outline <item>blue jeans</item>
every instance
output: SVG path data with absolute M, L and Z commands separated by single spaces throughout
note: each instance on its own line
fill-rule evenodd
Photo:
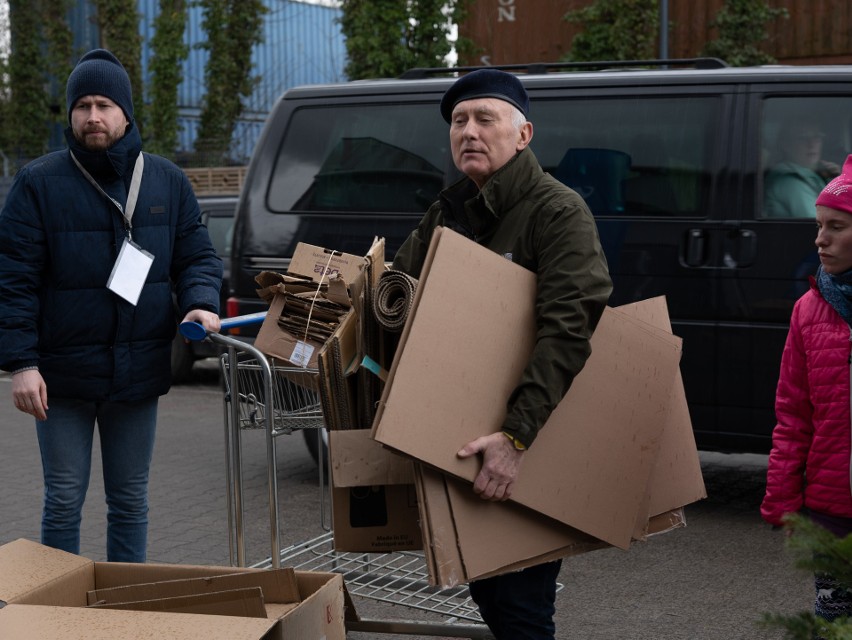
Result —
M 36 421 L 45 485 L 41 538 L 44 545 L 78 554 L 80 549 L 80 529 L 82 510 L 89 484 L 94 425 L 98 425 L 107 509 L 107 557 L 109 561 L 144 562 L 146 557 L 148 514 L 147 487 L 155 437 L 158 397 L 132 402 L 95 402 L 61 398 L 50 399 L 46 421 Z
M 469 589 L 472 598 L 479 608 L 481 616 L 497 640 L 553 640 L 555 636 L 555 625 L 553 621 L 555 610 L 556 580 L 560 570 L 562 561 L 558 560 L 514 572 L 470 582 Z

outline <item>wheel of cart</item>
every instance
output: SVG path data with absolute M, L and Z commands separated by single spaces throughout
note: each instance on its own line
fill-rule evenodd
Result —
M 423 552 L 399 551 L 388 553 L 335 552 L 331 528 L 326 521 L 326 465 L 318 464 L 322 533 L 313 539 L 282 547 L 280 537 L 276 443 L 278 437 L 307 429 L 321 430 L 324 426 L 319 394 L 309 382 L 317 370 L 281 366 L 248 343 L 222 334 L 208 333 L 196 323 L 183 323 L 181 333 L 189 339 L 208 339 L 225 348 L 220 360 L 223 384 L 228 534 L 231 565 L 246 566 L 242 453 L 242 432 L 248 429 L 263 429 L 265 434 L 269 515 L 270 555 L 266 560 L 250 565 L 254 568 L 276 568 L 287 566 L 306 571 L 324 571 L 340 573 L 351 596 L 427 612 L 442 621 L 374 619 L 346 620 L 346 630 L 373 633 L 487 639 L 495 638 L 482 621 L 465 585 L 445 590 L 431 586 Z M 264 313 L 222 320 L 223 329 L 263 320 Z

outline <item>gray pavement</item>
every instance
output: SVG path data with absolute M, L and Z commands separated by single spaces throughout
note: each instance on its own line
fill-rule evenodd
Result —
M 559 579 L 564 585 L 557 602 L 558 638 L 569 640 L 747 639 L 781 639 L 782 633 L 757 626 L 763 612 L 797 612 L 811 607 L 812 587 L 810 576 L 794 568 L 784 549 L 783 536 L 761 522 L 757 510 L 764 486 L 766 456 L 700 453 L 709 498 L 686 509 L 688 527 L 637 544 L 628 551 L 604 550 L 566 559 Z M 215 367 L 203 362 L 193 383 L 176 387 L 161 400 L 158 435 L 151 478 L 150 501 L 149 561 L 191 564 L 230 564 L 225 491 L 222 394 L 217 385 Z M 38 541 L 42 485 L 38 452 L 32 419 L 12 408 L 8 377 L 0 375 L 0 421 L 3 437 L 0 472 L 0 544 L 22 537 Z M 279 499 L 283 546 L 321 536 L 320 495 L 316 469 L 299 434 L 278 438 Z M 248 565 L 270 557 L 264 440 L 261 432 L 245 433 L 246 541 Z M 84 515 L 81 554 L 96 560 L 104 560 L 104 506 L 99 464 L 95 465 Z M 382 619 L 429 617 L 407 607 L 355 600 L 361 615 Z M 348 637 L 361 640 L 379 635 L 351 632 Z M 412 638 L 381 633 L 381 638 Z

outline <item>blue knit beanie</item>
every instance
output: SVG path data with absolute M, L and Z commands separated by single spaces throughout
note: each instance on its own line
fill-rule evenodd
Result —
M 453 108 L 460 102 L 472 99 L 485 98 L 495 98 L 509 103 L 518 108 L 527 118 L 529 113 L 529 97 L 523 85 L 517 76 L 497 69 L 478 69 L 459 78 L 446 92 L 440 104 L 440 111 L 446 122 L 451 123 Z
M 69 76 L 66 88 L 66 98 L 69 123 L 71 119 L 71 111 L 74 105 L 81 97 L 89 95 L 100 95 L 108 98 L 121 108 L 129 121 L 133 121 L 133 108 L 132 93 L 129 76 L 119 60 L 110 52 L 104 49 L 95 49 L 85 54 L 79 61 Z

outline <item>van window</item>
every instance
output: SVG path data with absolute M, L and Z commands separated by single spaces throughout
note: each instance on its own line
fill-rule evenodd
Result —
M 391 212 L 424 212 L 442 189 L 449 156 L 447 126 L 434 104 L 381 105 L 358 104 L 329 107 L 307 107 L 296 110 L 281 143 L 268 194 L 268 208 L 274 212 L 300 211 Z
M 616 98 L 585 100 L 537 100 L 531 106 L 531 119 L 535 128 L 531 146 L 545 170 L 578 192 L 585 200 L 595 215 L 658 216 L 705 216 L 717 146 L 716 135 L 721 105 L 718 97 L 641 98 L 620 96 Z
M 827 182 L 837 176 L 852 147 L 850 132 L 852 128 L 852 97 L 805 96 L 799 97 L 774 97 L 765 99 L 762 106 L 761 135 L 761 168 L 763 191 L 763 216 L 769 218 L 813 218 L 815 214 L 815 200 Z

